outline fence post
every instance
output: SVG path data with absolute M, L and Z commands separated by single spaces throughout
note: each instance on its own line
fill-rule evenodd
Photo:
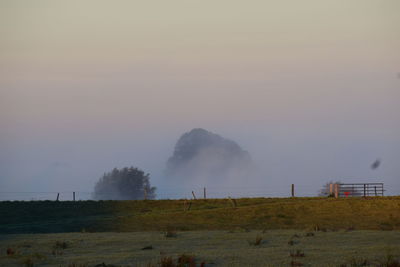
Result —
M 295 196 L 294 191 L 294 184 L 292 184 L 291 187 L 291 196 L 294 197 Z
M 331 182 L 329 185 L 329 195 L 332 196 L 333 192 L 333 185 Z
M 336 182 L 334 185 L 334 190 L 335 198 L 338 198 L 339 196 L 339 190 L 338 185 Z
M 73 192 L 73 201 L 75 201 L 75 192 Z
M 186 211 L 187 209 L 187 201 L 185 198 L 183 205 L 184 206 L 183 210 Z
M 377 196 L 377 191 L 376 186 L 374 186 L 375 196 Z
M 192 194 L 195 201 L 196 199 L 196 197 L 194 191 L 192 191 Z
M 59 201 L 59 194 L 61 193 L 57 193 L 57 197 L 56 201 Z
M 228 198 L 231 203 L 233 208 L 236 208 L 237 207 L 237 203 L 235 199 L 232 199 L 229 195 Z
M 207 199 L 206 194 L 206 187 L 204 187 L 204 199 Z
M 192 203 L 191 201 L 188 202 L 186 198 L 184 201 L 184 211 L 189 211 L 191 209 Z
M 364 197 L 366 197 L 366 184 L 364 184 Z

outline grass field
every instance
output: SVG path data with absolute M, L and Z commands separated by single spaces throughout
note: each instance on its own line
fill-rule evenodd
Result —
M 367 199 L 361 198 L 338 199 L 330 198 L 250 198 L 236 199 L 237 207 L 233 207 L 232 202 L 226 199 L 197 200 L 192 202 L 190 211 L 184 211 L 184 200 L 113 201 L 77 201 L 55 202 L 57 201 L 0 202 L 0 234 L 15 233 L 51 233 L 74 232 L 121 232 L 144 231 L 163 231 L 167 229 L 184 230 L 231 230 L 237 228 L 262 230 L 267 229 L 288 229 L 311 230 L 319 229 L 336 230 L 354 229 L 359 230 L 400 230 L 400 197 L 376 197 Z
M 66 202 L 45 201 L 19 202 L 0 202 L 0 266 L 63 266 L 67 267 L 142 266 L 195 266 L 190 264 L 176 265 L 179 257 L 189 263 L 195 261 L 198 266 L 243 266 L 373 266 L 400 267 L 400 197 L 376 197 L 343 199 L 325 198 L 248 198 L 232 200 L 222 199 L 192 200 L 190 205 L 183 200 L 111 201 L 88 201 Z
M 194 231 L 176 232 L 175 237 L 167 237 L 161 232 L 107 233 L 85 233 L 18 235 L 0 235 L 0 266 L 69 266 L 73 267 L 82 266 L 95 266 L 102 263 L 115 266 L 160 266 L 161 260 L 170 257 L 175 261 L 182 254 L 193 256 L 195 262 L 200 266 L 202 262 L 207 266 L 297 266 L 292 264 L 300 263 L 307 266 L 389 266 L 390 257 L 394 257 L 391 262 L 400 261 L 400 231 L 364 231 L 310 232 L 291 230 L 246 231 Z M 8 248 L 12 248 L 16 253 L 8 257 L 5 252 Z M 257 236 L 262 238 L 258 245 L 255 243 Z M 142 249 L 149 246 L 153 249 Z

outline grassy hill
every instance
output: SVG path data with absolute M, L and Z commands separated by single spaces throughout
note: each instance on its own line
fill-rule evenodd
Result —
M 220 230 L 255 229 L 266 230 L 270 229 L 329 230 L 350 229 L 365 230 L 400 230 L 400 197 L 376 197 L 372 198 L 351 198 L 347 199 L 319 198 L 244 198 L 236 200 L 237 206 L 233 205 L 232 201 L 225 199 L 191 200 L 191 210 L 184 210 L 184 200 L 111 201 L 29 201 L 10 201 L 0 202 L 0 234 L 17 233 L 36 233 L 87 232 L 118 232 L 141 231 L 162 231 L 167 229 L 182 230 Z

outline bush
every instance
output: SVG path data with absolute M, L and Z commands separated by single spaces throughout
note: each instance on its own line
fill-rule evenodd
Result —
M 141 170 L 137 168 L 131 167 L 129 168 L 124 168 L 120 170 L 115 168 L 109 173 L 105 173 L 101 179 L 97 183 L 93 194 L 93 198 L 97 200 L 128 200 L 151 199 L 155 199 L 155 187 L 151 187 L 149 174 L 146 174 Z
M 175 230 L 169 229 L 164 233 L 164 236 L 167 238 L 172 238 L 177 237 L 177 232 Z
M 34 266 L 34 262 L 33 262 L 32 258 L 29 257 L 29 258 L 24 259 L 22 262 L 22 264 L 26 267 L 32 267 Z
M 176 266 L 172 258 L 173 257 L 163 257 L 160 262 L 160 266 L 163 267 L 176 267 Z
M 388 254 L 384 260 L 380 262 L 379 267 L 400 267 L 400 259 L 390 254 Z
M 256 240 L 253 242 L 250 241 L 249 244 L 252 245 L 257 246 L 261 245 L 263 239 L 262 236 L 258 236 L 254 239 Z
M 178 257 L 177 264 L 178 267 L 196 267 L 195 258 L 194 256 L 190 255 L 182 254 L 182 255 Z
M 8 248 L 6 252 L 8 256 L 11 256 L 15 254 L 17 252 L 13 249 L 11 248 Z
M 295 250 L 297 251 L 291 251 L 290 253 L 290 257 L 305 257 L 305 256 L 304 252 L 300 250 Z
M 55 249 L 67 249 L 69 246 L 70 245 L 66 242 L 64 241 L 60 242 L 62 241 L 56 241 L 56 242 L 53 247 Z

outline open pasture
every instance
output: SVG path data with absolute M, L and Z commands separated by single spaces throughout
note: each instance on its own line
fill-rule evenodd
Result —
M 0 202 L 0 234 L 83 232 L 121 232 L 144 231 L 162 231 L 168 228 L 181 231 L 198 230 L 230 230 L 237 227 L 262 230 L 274 229 L 323 230 L 344 230 L 348 229 L 363 230 L 400 230 L 400 197 L 375 197 L 371 198 L 347 198 L 244 198 L 235 200 L 236 205 L 227 199 L 192 200 L 188 211 L 189 203 L 184 200 L 111 201 L 26 201 L 10 201 Z
M 237 266 L 385 266 L 398 267 L 400 258 L 400 197 L 376 197 L 372 198 L 335 199 L 329 198 L 246 198 L 233 200 L 225 199 L 191 200 L 99 201 L 56 202 L 52 201 L 10 202 L 0 202 L 0 266 L 60 266 L 64 267 L 121 266 L 196 266 Z
M 52 234 L 18 235 L 0 235 L 0 266 L 30 266 L 26 264 L 31 262 L 35 266 L 94 266 L 104 263 L 110 266 L 161 266 L 162 260 L 171 257 L 174 261 L 182 255 L 192 256 L 197 266 L 223 266 L 297 266 L 292 263 L 300 263 L 306 266 L 390 266 L 384 264 L 391 260 L 400 260 L 400 231 L 346 231 L 328 232 L 316 231 L 310 232 L 291 230 L 246 231 L 242 229 L 227 231 L 197 231 L 177 232 L 169 236 L 162 232 L 104 233 L 74 233 Z M 15 251 L 15 255 L 7 256 L 6 251 L 9 247 Z M 256 242 L 258 238 L 262 240 Z

